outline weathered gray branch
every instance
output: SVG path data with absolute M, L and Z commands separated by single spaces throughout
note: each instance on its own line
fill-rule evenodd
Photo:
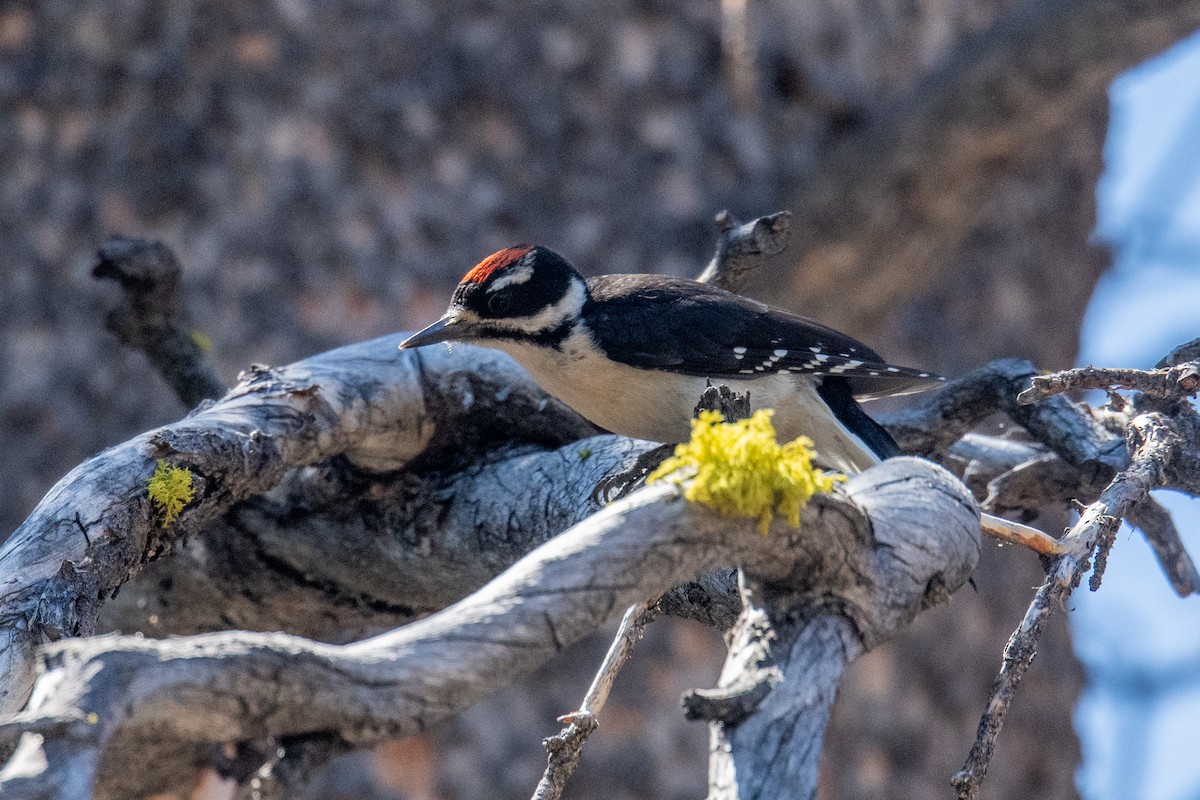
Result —
M 390 598 L 384 605 L 372 601 L 362 615 L 362 630 L 374 630 L 424 614 L 455 598 L 452 591 L 480 584 L 541 539 L 554 534 L 553 524 L 539 530 L 529 517 L 538 515 L 556 519 L 565 527 L 595 509 L 580 499 L 590 497 L 593 483 L 636 457 L 642 451 L 630 442 L 609 436 L 576 442 L 571 440 L 590 429 L 567 412 L 543 404 L 546 399 L 506 369 L 506 362 L 483 351 L 460 349 L 443 361 L 438 354 L 421 362 L 418 376 L 393 361 L 394 340 L 382 339 L 270 373 L 256 373 L 228 398 L 181 422 L 184 434 L 172 427 L 163 437 L 176 442 L 187 439 L 186 425 L 201 429 L 212 420 L 225 427 L 236 421 L 242 431 L 250 424 L 241 405 L 252 406 L 251 398 L 261 393 L 271 410 L 256 422 L 275 425 L 281 437 L 324 437 L 326 450 L 292 444 L 293 452 L 308 453 L 311 458 L 343 452 L 344 467 L 317 464 L 303 469 L 281 470 L 282 475 L 258 497 L 235 503 L 229 493 L 202 494 L 197 507 L 186 510 L 180 526 L 204 517 L 203 503 L 210 503 L 211 525 L 252 532 L 275 531 L 264 538 L 272 555 L 265 560 L 290 557 L 310 567 L 323 559 L 319 541 L 332 530 L 357 531 L 361 544 L 385 531 L 384 542 L 408 542 L 400 547 L 388 546 L 366 557 L 385 556 L 381 564 L 400 566 L 396 574 L 428 577 L 424 584 L 416 579 L 409 596 L 388 595 L 384 580 L 374 584 L 372 571 L 356 572 L 355 580 L 363 586 L 364 602 L 380 593 Z M 525 412 L 540 409 L 562 425 L 561 439 L 571 442 L 554 451 L 530 450 L 519 442 L 498 443 L 486 433 L 471 433 L 466 441 L 489 452 L 491 459 L 466 475 L 453 473 L 454 465 L 437 460 L 420 469 L 420 462 L 433 457 L 418 444 L 454 432 L 468 429 L 451 423 L 468 415 L 492 416 L 498 394 L 505 404 L 515 401 Z M 375 431 L 387 412 L 403 418 L 404 403 L 418 402 L 421 395 L 379 383 L 362 390 L 326 361 L 336 363 L 348 357 L 372 368 L 345 369 L 345 375 L 369 374 L 382 363 L 418 382 L 423 393 L 435 389 L 440 400 L 432 414 L 434 431 L 401 423 L 383 424 L 383 441 L 356 427 L 356 415 L 375 414 L 368 431 Z M 988 387 L 1001 375 L 1000 386 L 1013 387 L 1006 367 L 981 370 L 983 391 L 966 379 L 925 400 L 921 410 L 910 412 L 907 431 L 917 430 L 912 420 L 925 413 L 925 424 L 935 427 L 983 413 L 984 405 L 972 406 L 980 396 L 1004 405 L 1006 396 Z M 118 582 L 129 574 L 118 570 L 89 572 L 88 547 L 112 548 L 118 553 L 130 543 L 113 536 L 83 537 L 67 526 L 49 526 L 50 534 L 68 534 L 64 543 L 77 539 L 85 546 L 84 570 L 67 571 L 51 578 L 62 583 L 64 595 L 90 585 L 84 578 L 101 575 Z M 145 506 L 143 483 L 129 482 L 125 501 L 143 511 L 136 523 L 170 547 L 179 541 L 181 531 L 161 533 Z M 336 418 L 349 421 L 349 430 L 336 426 L 322 434 L 322 415 L 297 413 L 292 403 L 315 404 L 315 397 L 332 397 L 345 408 Z M 1077 421 L 1083 411 L 1063 399 L 1041 424 L 1048 431 L 1066 419 L 1072 430 L 1105 431 L 1093 421 Z M 959 453 L 1000 452 L 1008 459 L 1033 454 L 1043 459 L 1048 451 L 1012 443 L 1000 448 L 974 438 L 956 446 Z M 319 569 L 309 574 L 318 592 L 355 583 L 343 570 L 356 570 L 355 565 L 339 565 L 334 558 L 323 578 Z M 379 519 L 339 510 L 337 501 L 347 486 L 355 486 L 355 496 L 378 501 Z M 109 453 L 138 465 L 147 475 L 155 455 L 149 434 L 144 445 L 127 445 Z M 392 485 L 386 475 L 372 470 L 406 462 L 417 485 Z M 78 623 L 53 613 L 59 606 L 49 603 L 37 608 L 45 624 L 65 633 Z M 1095 433 L 1095 440 L 1062 447 L 1069 454 L 1112 453 L 1109 443 Z M 527 493 L 511 506 L 495 503 L 496 488 L 518 480 Z M 432 518 L 398 512 L 441 496 Z M 535 534 L 492 552 L 508 531 L 524 531 L 527 524 Z M 526 435 L 530 421 L 514 421 L 508 431 L 552 441 L 545 428 Z M 241 464 L 218 450 L 201 476 L 221 474 L 213 464 Z M 805 641 L 841 642 L 841 638 L 808 630 Z M 262 472 L 242 469 L 226 473 L 262 480 Z M 345 617 L 332 616 L 323 631 L 329 635 Z M 457 391 L 471 402 L 444 402 Z M 527 514 L 514 523 L 510 515 L 523 505 Z M 180 765 L 195 763 L 185 750 L 178 758 Z M 202 440 L 218 444 L 227 440 L 217 435 Z M 195 536 L 191 547 L 205 544 L 203 537 Z M 694 593 L 710 599 L 721 591 Z M 363 397 L 376 398 L 367 409 Z M 397 444 L 385 445 L 386 437 L 394 437 Z M 304 510 L 303 521 L 296 520 L 297 510 Z M 450 486 L 454 486 L 453 498 L 445 497 Z M 385 517 L 391 526 L 378 527 Z M 436 529 L 444 538 L 429 535 Z M 1180 471 L 1176 463 L 1170 474 Z M 289 540 L 299 530 L 303 535 Z M 385 456 L 396 458 L 390 465 Z
M 943 601 L 969 577 L 978 553 L 978 513 L 958 482 L 945 473 L 929 473 L 918 492 L 906 478 L 912 459 L 894 459 L 855 478 L 855 496 L 868 500 L 875 542 L 870 548 L 851 548 L 807 575 L 794 574 L 785 582 L 757 577 L 751 578 L 746 616 L 736 629 L 719 686 L 740 683 L 767 667 L 771 678 L 755 712 L 739 722 L 719 721 L 712 724 L 710 755 L 710 799 L 739 800 L 815 797 L 822 737 L 843 671 L 859 654 L 890 638 L 922 609 Z M 920 516 L 913 503 L 960 504 L 971 512 L 919 529 L 908 526 Z M 956 565 L 959 572 L 933 564 Z M 762 626 L 769 626 L 769 635 L 763 635 Z
M 634 646 L 658 614 L 657 598 L 647 598 L 629 607 L 625 612 L 613 641 L 578 709 L 560 717 L 558 721 L 568 723 L 560 733 L 545 739 L 543 743 L 548 755 L 547 767 L 533 794 L 533 800 L 558 800 L 581 758 L 583 745 L 598 726 L 599 715 L 607 701 L 617 675 L 632 655 Z
M 162 243 L 114 236 L 108 238 L 98 250 L 98 262 L 93 268 L 94 278 L 117 280 L 125 292 L 124 303 L 109 314 L 105 326 L 128 347 L 144 352 L 185 406 L 191 409 L 202 401 L 224 395 L 226 388 L 204 356 L 204 349 L 185 321 L 179 288 L 181 267 L 173 252 Z
M 976 740 L 961 771 L 954 776 L 953 782 L 961 800 L 977 797 L 992 756 L 996 742 L 1019 683 L 1036 656 L 1037 644 L 1046 620 L 1055 608 L 1062 608 L 1094 559 L 1097 571 L 1091 589 L 1096 590 L 1103 569 L 1102 561 L 1122 520 L 1147 499 L 1151 490 L 1165 485 L 1172 462 L 1176 459 L 1181 442 L 1170 421 L 1161 414 L 1146 414 L 1133 419 L 1129 427 L 1131 463 L 1114 478 L 1097 501 L 1089 506 L 1063 539 L 1073 547 L 1074 553 L 1059 557 L 1048 567 L 1046 580 L 1038 590 L 1021 623 L 1006 645 L 1001 669 L 993 685 L 990 698 L 980 722 Z
M 1009 359 L 992 362 L 933 392 L 920 397 L 904 411 L 880 415 L 880 419 L 906 452 L 931 456 L 948 448 L 972 428 L 998 411 L 1004 413 L 1073 466 L 1095 472 L 1106 472 L 1109 477 L 1128 460 L 1121 437 L 1105 429 L 1094 417 L 1064 397 L 1054 397 L 1033 405 L 1023 404 L 1016 399 L 1030 378 L 1041 374 L 1030 362 Z
M 223 535 L 221 548 L 197 544 L 191 559 L 207 564 L 203 581 L 187 566 L 165 569 L 201 595 L 229 597 L 242 590 L 248 567 L 265 566 L 291 596 L 267 601 L 199 604 L 195 595 L 177 629 L 230 626 L 289 628 L 306 618 L 311 636 L 342 639 L 434 611 L 481 584 L 537 544 L 596 509 L 573 490 L 580 480 L 593 484 L 605 473 L 618 472 L 635 444 L 611 441 L 493 467 L 458 484 L 445 476 L 471 464 L 487 466 L 515 454 L 511 448 L 558 448 L 596 433 L 595 428 L 539 389 L 518 366 L 502 355 L 461 347 L 397 353 L 398 337 L 385 337 L 276 369 L 252 369 L 232 392 L 188 418 L 132 440 L 82 464 L 56 485 L 0 552 L 0 712 L 17 710 L 29 689 L 32 648 L 41 640 L 92 633 L 104 598 L 153 560 L 200 531 Z M 177 310 L 178 261 L 162 244 L 119 240 L 106 246 L 97 275 L 119 278 L 129 297 L 118 312 L 128 344 L 144 350 L 172 384 L 203 369 L 175 369 L 188 359 L 155 357 L 158 350 L 185 335 L 173 318 Z M 739 226 L 722 214 L 718 248 L 707 278 L 733 287 L 766 254 L 782 248 L 788 234 L 786 213 Z M 387 561 L 419 561 L 407 596 L 395 597 L 393 573 L 373 583 L 341 559 L 328 557 L 330 532 L 340 527 L 364 545 L 362 557 L 378 556 L 379 528 L 416 547 L 387 548 Z M 146 482 L 160 457 L 191 470 L 198 495 L 175 524 L 162 528 L 146 497 Z M 318 588 L 357 587 L 308 617 L 296 614 L 296 577 Z M 137 597 L 112 622 L 119 624 L 139 615 L 137 629 L 166 632 L 162 603 Z M 522 485 L 521 520 L 497 516 L 510 508 L 469 490 L 490 494 L 496 485 Z M 412 509 L 449 507 L 450 529 Z M 696 612 L 715 619 L 732 613 L 709 600 Z M 545 518 L 535 522 L 528 510 L 541 496 Z M 404 466 L 413 478 L 398 481 L 390 474 Z M 443 561 L 428 557 L 436 538 Z M 271 619 L 280 607 L 291 620 Z
M 1031 378 L 1032 385 L 1018 396 L 1018 401 L 1027 404 L 1068 391 L 1078 389 L 1131 389 L 1155 396 L 1168 398 L 1194 397 L 1200 385 L 1200 362 L 1186 362 L 1175 366 L 1153 370 L 1124 369 L 1085 367 L 1044 375 L 1036 375 Z
M 698 278 L 702 282 L 708 282 L 732 292 L 740 292 L 745 286 L 753 272 L 761 267 L 763 258 L 773 256 L 782 252 L 786 246 L 791 234 L 792 215 L 787 210 L 742 224 L 727 210 L 717 214 L 718 240 L 713 258 Z
M 104 779 L 126 744 L 149 731 L 167 740 L 203 743 L 325 732 L 359 745 L 418 731 L 526 671 L 639 600 L 663 591 L 705 570 L 737 562 L 758 579 L 797 592 L 815 591 L 830 576 L 866 570 L 872 581 L 921 586 L 915 596 L 901 589 L 881 613 L 876 598 L 864 585 L 831 582 L 828 589 L 851 631 L 868 646 L 886 637 L 897 607 L 908 604 L 910 615 L 967 579 L 978 549 L 977 510 L 963 487 L 929 462 L 897 458 L 855 479 L 835 495 L 815 497 L 797 531 L 778 522 L 764 538 L 749 520 L 736 521 L 682 501 L 673 487 L 655 487 L 610 506 L 528 556 L 478 592 L 435 616 L 369 640 L 338 647 L 278 634 L 226 634 L 167 640 L 95 637 L 64 642 L 51 648 L 30 709 L 4 724 L 3 734 L 39 731 L 42 738 L 28 734 L 0 778 L 7 798 L 85 797 L 71 788 L 99 779 L 95 797 L 110 798 Z M 948 547 L 929 548 L 929 530 L 943 531 Z M 65 783 L 63 769 L 73 770 L 74 784 Z M 144 741 L 138 759 L 147 758 Z
M 493 450 L 499 442 L 532 442 L 553 446 L 592 435 L 596 429 L 558 402 L 546 397 L 512 361 L 480 350 L 465 360 L 443 349 L 413 354 L 397 353 L 395 336 L 336 350 L 281 369 L 253 371 L 223 399 L 178 422 L 145 434 L 88 460 L 63 478 L 0 549 L 0 710 L 14 711 L 24 703 L 31 677 L 32 649 L 45 638 L 90 634 L 96 623 L 101 598 L 113 593 L 144 565 L 192 535 L 197 537 L 241 501 L 278 488 L 290 471 L 338 457 L 355 468 L 373 472 L 395 470 L 426 454 L 428 464 Z M 165 527 L 147 499 L 147 482 L 160 457 L 191 471 L 197 494 L 177 522 Z

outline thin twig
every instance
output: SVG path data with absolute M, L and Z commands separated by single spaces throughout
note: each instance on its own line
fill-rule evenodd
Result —
M 543 744 L 548 753 L 548 765 L 533 796 L 533 800 L 558 800 L 580 759 L 584 743 L 598 725 L 598 717 L 607 700 L 618 673 L 631 656 L 633 648 L 658 613 L 657 599 L 634 604 L 627 609 L 612 643 L 578 710 L 559 717 L 558 721 L 568 724 L 558 735 L 545 739 Z
M 1136 390 L 1153 396 L 1170 398 L 1194 397 L 1200 386 L 1200 362 L 1189 362 L 1164 369 L 1148 370 L 1084 367 L 1031 377 L 1031 386 L 1018 394 L 1018 402 L 1027 404 L 1074 389 L 1097 389 L 1106 390 L 1117 388 Z
M 1062 540 L 1069 552 L 1051 562 L 1044 582 L 1035 595 L 1021 623 L 1005 647 L 1001 669 L 993 684 L 989 700 L 980 721 L 976 740 L 961 771 L 951 779 L 961 800 L 970 800 L 977 796 L 994 751 L 996 741 L 1020 681 L 1035 657 L 1039 638 L 1045 622 L 1054 608 L 1063 606 L 1080 581 L 1099 544 L 1114 535 L 1122 519 L 1155 488 L 1163 485 L 1168 466 L 1180 443 L 1168 419 L 1160 413 L 1140 415 L 1131 422 L 1128 433 L 1129 446 L 1133 456 L 1129 467 L 1118 474 Z
M 1041 531 L 1030 526 L 989 514 L 981 514 L 981 529 L 983 533 L 1002 542 L 1019 545 L 1044 556 L 1058 556 L 1067 553 L 1068 549 L 1062 540 L 1056 539 Z

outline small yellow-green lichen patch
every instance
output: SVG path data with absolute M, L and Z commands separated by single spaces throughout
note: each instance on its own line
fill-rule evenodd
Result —
M 212 339 L 205 333 L 197 329 L 192 329 L 189 333 L 189 337 L 201 352 L 207 353 L 211 351 L 213 346 Z
M 593 454 L 593 449 L 587 446 L 580 448 L 577 454 L 581 462 L 588 460 Z
M 800 511 L 815 493 L 831 491 L 836 483 L 846 480 L 844 475 L 822 471 L 812 465 L 812 441 L 804 436 L 782 445 L 777 442 L 771 410 L 760 410 L 748 419 L 726 424 L 719 412 L 705 411 L 692 421 L 691 441 L 677 446 L 674 455 L 663 462 L 647 479 L 647 484 L 668 478 L 685 487 L 685 499 L 706 505 L 722 513 L 757 518 L 761 532 L 765 534 L 775 514 L 783 515 L 792 527 L 799 527 Z
M 160 459 L 154 473 L 147 482 L 148 496 L 162 517 L 162 527 L 166 528 L 178 518 L 182 510 L 194 497 L 195 493 L 192 474 L 187 469 L 171 465 Z

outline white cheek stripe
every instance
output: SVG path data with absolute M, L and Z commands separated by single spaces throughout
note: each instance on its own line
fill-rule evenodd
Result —
M 533 334 L 558 327 L 566 320 L 579 315 L 586 300 L 586 289 L 584 283 L 573 277 L 565 294 L 559 301 L 545 308 L 532 317 L 513 319 L 490 319 L 486 323 L 493 327 Z

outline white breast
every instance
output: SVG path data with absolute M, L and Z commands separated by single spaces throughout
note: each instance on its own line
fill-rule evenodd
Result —
M 635 438 L 670 443 L 688 440 L 694 409 L 706 387 L 707 379 L 654 370 L 640 369 L 609 360 L 595 346 L 589 337 L 577 329 L 555 350 L 514 341 L 488 343 L 508 353 L 524 367 L 543 388 L 595 424 L 610 431 Z M 727 384 L 733 392 L 749 392 L 752 409 L 775 408 L 774 422 L 781 442 L 806 434 L 812 439 L 823 465 L 847 472 L 858 472 L 879 460 L 864 443 L 827 412 L 810 379 L 794 375 L 760 375 L 752 379 L 713 381 Z

